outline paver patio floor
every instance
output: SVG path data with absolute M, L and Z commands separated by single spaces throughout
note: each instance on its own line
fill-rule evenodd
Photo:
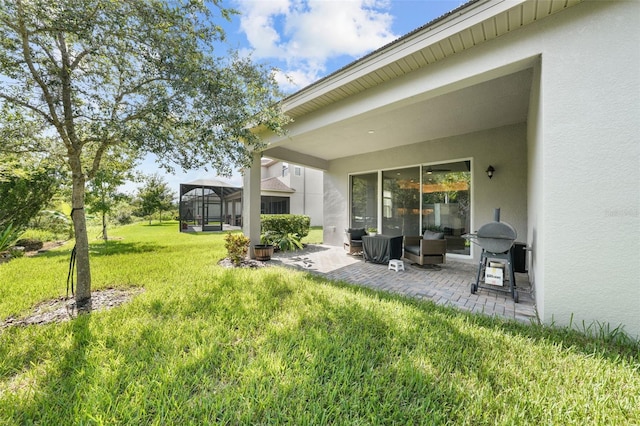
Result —
M 332 280 L 342 280 L 350 283 L 418 298 L 431 300 L 438 304 L 453 306 L 466 311 L 507 318 L 525 322 L 538 322 L 537 315 L 529 281 L 527 274 L 516 273 L 516 286 L 519 297 L 519 303 L 515 303 L 509 293 L 480 288 L 476 294 L 470 294 L 471 283 L 475 282 L 478 265 L 474 263 L 448 259 L 446 264 L 442 265 L 440 269 L 429 269 L 414 265 L 405 260 L 405 271 L 397 271 L 389 270 L 387 265 L 365 262 L 361 256 L 350 256 L 340 247 L 321 245 L 308 245 L 302 251 L 274 253 L 271 262 L 321 275 Z

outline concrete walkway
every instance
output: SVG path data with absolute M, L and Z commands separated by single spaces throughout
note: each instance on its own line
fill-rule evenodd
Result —
M 442 265 L 440 269 L 427 269 L 404 260 L 405 271 L 397 271 L 389 270 L 387 265 L 364 262 L 362 256 L 350 256 L 340 247 L 321 245 L 307 245 L 303 251 L 275 253 L 270 262 L 318 274 L 333 280 L 341 280 L 375 289 L 383 290 L 418 298 L 431 300 L 438 304 L 453 306 L 466 311 L 507 318 L 525 322 L 538 322 L 535 306 L 527 274 L 516 273 L 516 279 L 519 303 L 515 303 L 509 293 L 494 291 L 482 288 L 475 294 L 470 293 L 470 284 L 475 282 L 478 266 L 476 262 L 472 263 L 448 259 L 446 264 Z

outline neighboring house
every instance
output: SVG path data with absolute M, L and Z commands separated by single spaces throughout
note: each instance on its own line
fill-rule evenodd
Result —
M 312 226 L 322 226 L 323 172 L 300 166 L 263 158 L 261 164 L 261 194 L 260 213 L 269 214 L 298 214 L 310 216 Z M 223 230 L 223 224 L 241 226 L 243 222 L 242 187 L 236 187 L 224 181 L 213 179 L 200 179 L 180 185 L 179 208 L 180 231 L 185 232 Z
M 261 158 L 261 203 L 260 212 L 264 214 L 298 214 L 310 216 L 312 226 L 321 226 L 323 215 L 322 207 L 323 199 L 323 175 L 322 171 L 274 160 L 267 158 Z
M 530 247 L 529 270 L 539 317 L 546 323 L 624 326 L 624 331 L 636 338 L 640 335 L 640 103 L 640 1 L 545 1 L 525 0 L 495 1 L 479 0 L 467 4 L 284 99 L 283 110 L 294 119 L 284 136 L 266 135 L 265 156 L 324 170 L 324 243 L 341 246 L 344 227 L 374 221 L 383 232 L 419 232 L 433 226 L 455 233 L 472 232 L 493 219 L 494 208 L 501 207 L 501 219 L 515 226 L 519 241 Z M 258 238 L 256 176 L 245 175 L 245 207 L 253 214 L 244 231 L 254 240 Z M 475 246 L 446 257 L 478 262 L 480 249 Z M 485 174 L 490 165 L 495 171 L 491 179 Z

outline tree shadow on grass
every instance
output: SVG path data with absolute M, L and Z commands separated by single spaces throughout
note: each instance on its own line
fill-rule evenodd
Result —
M 66 324 L 64 329 L 52 330 L 47 340 L 43 341 L 44 337 L 39 336 L 31 343 L 28 352 L 32 354 L 22 359 L 23 365 L 15 367 L 19 377 L 26 381 L 33 380 L 32 386 L 38 390 L 21 388 L 12 390 L 21 396 L 22 401 L 5 405 L 6 411 L 21 423 L 48 424 L 73 424 L 77 422 L 73 414 L 73 407 L 88 384 L 92 383 L 96 368 L 88 360 L 88 352 L 95 339 L 90 329 L 91 315 L 83 315 Z M 47 372 L 40 377 L 39 369 L 46 368 Z M 31 393 L 30 397 L 25 397 L 24 393 Z M 29 370 L 36 370 L 32 375 Z M 34 373 L 37 378 L 30 378 Z
M 166 247 L 158 244 L 133 242 L 127 242 L 115 240 L 115 241 L 102 242 L 90 244 L 89 249 L 91 256 L 106 256 L 124 254 L 154 252 Z M 37 257 L 50 258 L 65 257 L 69 257 L 73 246 L 69 246 L 67 249 L 59 250 L 51 250 L 37 255 Z

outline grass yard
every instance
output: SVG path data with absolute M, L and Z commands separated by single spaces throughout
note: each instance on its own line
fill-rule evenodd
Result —
M 551 329 L 496 320 L 340 283 L 333 283 L 311 274 L 277 267 L 253 269 L 224 269 L 216 263 L 225 256 L 223 234 L 179 234 L 175 222 L 158 225 L 138 224 L 111 230 L 110 235 L 122 239 L 108 242 L 95 241 L 92 245 L 93 289 L 139 287 L 145 290 L 118 308 L 96 312 L 65 323 L 0 329 L 0 425 L 37 424 L 296 424 L 305 425 L 336 424 L 529 424 L 533 425 L 640 424 L 640 355 L 636 344 L 603 339 L 595 340 L 565 329 Z M 36 302 L 65 295 L 70 246 L 30 258 L 22 258 L 0 265 L 0 322 L 12 315 L 26 315 Z

